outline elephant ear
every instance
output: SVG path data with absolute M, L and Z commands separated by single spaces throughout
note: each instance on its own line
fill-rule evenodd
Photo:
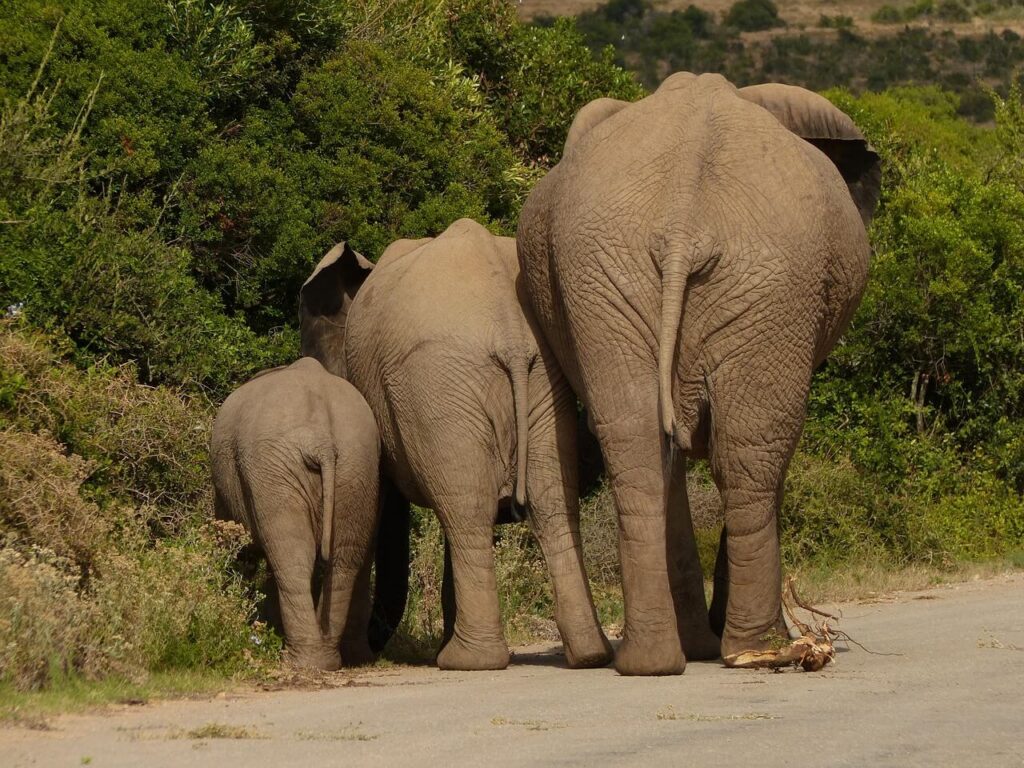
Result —
M 568 153 L 570 149 L 578 144 L 584 135 L 597 125 L 629 105 L 629 102 L 608 98 L 600 98 L 590 102 L 580 109 L 569 129 L 564 147 L 563 155 Z
M 359 289 L 373 268 L 373 264 L 351 248 L 345 241 L 335 246 L 324 256 L 300 290 L 299 310 L 301 354 L 318 360 L 329 373 L 345 377 L 344 353 L 345 327 L 348 311 Z
M 823 97 L 800 87 L 777 84 L 763 84 L 738 89 L 741 97 L 766 109 L 789 130 L 815 146 L 830 158 L 840 172 L 861 215 L 865 227 L 870 223 L 879 197 L 881 185 L 881 169 L 879 157 L 850 117 Z

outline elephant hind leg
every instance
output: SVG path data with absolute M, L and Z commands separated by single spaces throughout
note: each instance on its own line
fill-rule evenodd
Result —
M 579 506 L 577 494 L 575 401 L 567 386 L 547 387 L 554 391 L 555 400 L 546 399 L 530 430 L 527 480 L 530 520 L 544 556 L 553 586 L 556 623 L 563 641 L 567 663 L 572 668 L 602 667 L 610 663 L 613 657 L 612 649 L 600 626 L 584 566 L 579 523 Z
M 482 505 L 480 500 L 464 499 L 465 505 L 446 505 L 437 510 L 450 543 L 452 573 L 454 584 L 456 615 L 452 635 L 437 655 L 437 664 L 441 669 L 464 670 L 484 670 L 505 669 L 510 657 L 501 626 L 493 548 L 493 521 L 495 502 Z
M 720 639 L 724 631 L 726 619 L 726 610 L 729 589 L 728 570 L 728 553 L 727 530 L 723 525 L 721 532 L 714 570 L 714 588 L 712 601 L 709 611 L 709 622 L 712 630 Z
M 704 589 L 704 581 L 688 499 L 686 477 L 686 459 L 680 454 L 675 454 L 671 471 L 671 485 L 668 496 L 667 545 L 669 552 L 669 576 L 676 613 L 678 632 L 687 660 L 712 660 L 720 657 L 720 637 L 713 632 L 710 624 Z
M 781 604 L 781 562 L 777 522 L 782 498 L 785 473 L 800 436 L 810 375 L 795 382 L 762 365 L 759 359 L 740 361 L 732 371 L 718 371 L 712 381 L 712 437 L 710 455 L 711 469 L 723 498 L 725 525 L 716 572 L 716 588 L 727 584 L 724 596 L 713 599 L 711 616 L 714 623 L 720 623 L 724 601 L 724 621 L 722 625 L 722 654 L 728 664 L 728 657 L 739 652 L 770 649 L 786 631 Z
M 370 663 L 375 657 L 369 643 L 369 630 L 371 607 L 369 576 L 372 556 L 371 547 L 377 520 L 378 480 L 376 471 L 364 471 L 361 477 L 347 477 L 344 466 L 338 466 L 333 510 L 323 509 L 323 515 L 333 514 L 333 544 L 327 566 L 318 607 L 318 622 L 326 647 L 342 651 L 341 662 L 348 666 Z
M 591 400 L 619 521 L 619 550 L 625 608 L 623 639 L 616 652 L 615 667 L 623 675 L 659 675 L 682 674 L 686 662 L 681 642 L 671 581 L 667 533 L 668 481 L 669 471 L 664 463 L 665 447 L 658 421 L 657 391 L 651 376 L 651 385 L 641 390 L 638 385 L 627 396 L 617 392 L 604 393 L 595 387 Z M 615 413 L 615 420 L 602 420 L 603 413 Z
M 306 502 L 299 494 L 286 491 L 283 486 L 271 493 L 253 494 L 255 513 L 270 571 L 276 584 L 281 618 L 285 636 L 285 659 L 298 666 L 336 670 L 340 664 L 338 651 L 327 646 L 324 642 L 317 619 L 311 586 L 318 548 L 318 544 L 308 523 L 310 517 Z

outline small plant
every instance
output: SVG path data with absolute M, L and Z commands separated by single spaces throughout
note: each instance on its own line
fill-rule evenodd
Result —
M 199 740 L 208 739 L 231 739 L 235 740 L 248 739 L 259 739 L 266 738 L 253 728 L 248 726 L 239 726 L 216 723 L 209 723 L 183 733 L 184 738 Z M 171 738 L 179 737 L 175 735 Z
M 819 18 L 818 26 L 821 28 L 844 29 L 851 29 L 855 26 L 853 17 L 844 15 L 840 15 L 830 16 L 823 13 Z
M 903 14 L 900 10 L 889 4 L 884 4 L 875 11 L 871 16 L 871 21 L 881 24 L 893 24 L 902 23 L 904 20 Z
M 744 31 L 756 31 L 785 26 L 785 22 L 778 16 L 778 8 L 772 0 L 739 0 L 729 8 L 724 18 L 724 23 L 728 26 Z
M 936 17 L 944 21 L 950 22 L 961 23 L 969 22 L 972 17 L 971 12 L 961 3 L 956 0 L 944 0 L 938 6 L 935 11 Z

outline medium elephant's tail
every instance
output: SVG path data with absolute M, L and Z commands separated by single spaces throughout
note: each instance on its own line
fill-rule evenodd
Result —
M 527 500 L 526 482 L 528 451 L 529 417 L 529 399 L 528 395 L 529 361 L 522 357 L 517 357 L 509 362 L 508 367 L 512 390 L 515 415 L 517 442 L 517 474 L 514 492 L 514 503 L 520 509 L 524 508 Z
M 375 654 L 381 652 L 401 623 L 407 599 L 410 571 L 410 532 L 411 524 L 409 503 L 389 481 L 381 483 L 381 517 L 377 532 L 375 558 L 375 582 L 368 643 Z
M 320 550 L 321 558 L 326 562 L 330 561 L 333 550 L 332 543 L 334 514 L 335 474 L 337 458 L 334 449 L 325 449 L 316 457 L 319 464 L 322 484 L 322 514 Z
M 663 432 L 671 439 L 676 438 L 675 411 L 672 395 L 672 387 L 675 357 L 690 265 L 688 260 L 673 254 L 665 258 L 662 270 L 662 301 L 658 356 L 658 378 L 660 419 Z

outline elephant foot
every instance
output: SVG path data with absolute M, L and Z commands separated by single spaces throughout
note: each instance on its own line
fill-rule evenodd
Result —
M 620 675 L 642 675 L 647 676 L 670 675 L 678 675 L 683 673 L 686 663 L 678 636 L 674 631 L 669 635 L 653 640 L 637 640 L 627 635 L 617 649 L 615 656 L 615 668 Z
M 337 671 L 341 666 L 341 656 L 338 650 L 330 647 L 302 646 L 287 646 L 284 655 L 284 660 L 289 664 L 296 667 L 326 671 Z
M 607 666 L 613 659 L 614 653 L 610 644 L 602 631 L 598 630 L 588 634 L 584 640 L 577 640 L 563 643 L 567 664 L 571 669 L 597 668 Z
M 373 651 L 368 641 L 364 639 L 361 641 L 346 641 L 342 643 L 341 650 L 341 657 L 343 666 L 350 667 L 361 666 L 371 664 L 376 660 L 377 656 Z
M 732 631 L 726 626 L 721 642 L 721 654 L 724 664 L 728 667 L 742 667 L 747 666 L 739 661 L 749 655 L 757 656 L 779 651 L 787 647 L 790 643 L 789 634 L 784 621 L 780 618 L 775 624 L 762 632 L 740 635 Z
M 510 655 L 505 642 L 500 640 L 484 643 L 470 643 L 463 639 L 456 630 L 451 639 L 446 643 L 437 656 L 437 664 L 440 669 L 472 671 L 505 669 L 509 665 Z
M 719 637 L 712 632 L 709 626 L 690 630 L 684 630 L 681 634 L 682 645 L 686 659 L 690 661 L 705 661 L 718 659 L 721 654 L 721 646 L 722 642 Z

